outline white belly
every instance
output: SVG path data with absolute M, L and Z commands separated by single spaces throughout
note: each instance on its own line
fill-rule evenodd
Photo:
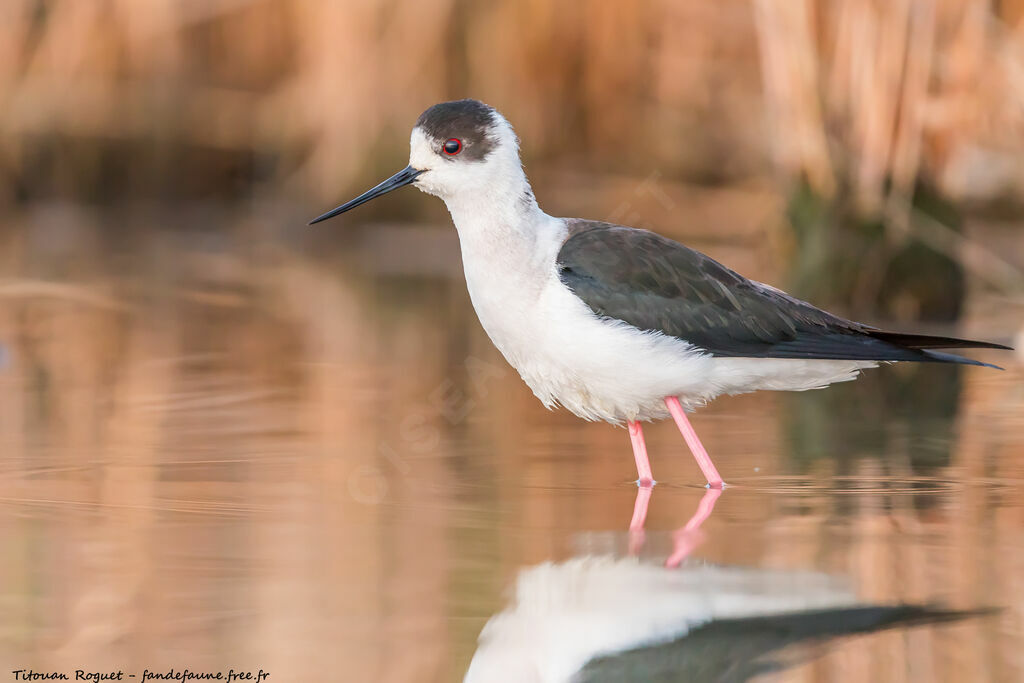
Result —
M 539 288 L 503 287 L 504 280 L 492 276 L 471 284 L 470 289 L 476 311 L 488 335 L 541 401 L 548 407 L 561 405 L 583 419 L 612 421 L 663 419 L 669 415 L 663 401 L 666 396 L 678 396 L 685 407 L 692 409 L 722 394 L 737 394 L 761 389 L 800 390 L 824 387 L 833 382 L 854 379 L 861 368 L 873 367 L 876 363 L 849 361 L 811 361 L 780 359 L 716 358 L 674 337 L 641 331 L 625 323 L 600 318 L 559 281 L 553 267 Z

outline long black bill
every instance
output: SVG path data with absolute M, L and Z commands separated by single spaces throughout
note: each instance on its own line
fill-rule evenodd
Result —
M 326 220 L 354 208 L 380 196 L 413 182 L 423 171 L 408 166 L 396 174 L 354 199 L 310 221 L 310 225 Z

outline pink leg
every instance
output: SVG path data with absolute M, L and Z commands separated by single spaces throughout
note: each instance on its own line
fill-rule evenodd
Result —
M 634 507 L 634 512 L 629 526 L 630 531 L 635 531 L 642 530 L 644 526 L 652 493 L 652 487 L 646 486 L 638 487 L 637 496 Z
M 717 500 L 723 490 L 719 488 L 709 488 L 704 494 L 695 513 L 685 526 L 673 533 L 673 553 L 666 561 L 666 566 L 672 568 L 677 567 L 700 543 L 703 539 L 699 530 L 701 526 L 710 516 Z
M 636 421 L 628 421 L 628 428 L 638 472 L 638 485 L 649 487 L 655 483 L 653 478 L 642 430 L 641 424 Z
M 724 484 L 710 457 L 700 441 L 695 431 L 691 425 L 679 401 L 677 396 L 669 396 L 664 399 L 666 405 L 703 473 L 707 480 L 709 488 L 722 488 Z

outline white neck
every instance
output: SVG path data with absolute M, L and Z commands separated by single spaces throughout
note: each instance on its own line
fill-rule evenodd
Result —
M 460 192 L 443 198 L 462 240 L 474 241 L 481 239 L 493 242 L 495 247 L 513 245 L 499 243 L 509 239 L 525 242 L 533 242 L 537 225 L 547 217 L 537 204 L 524 174 L 520 169 L 519 178 L 512 179 L 520 182 L 496 182 L 479 191 Z
M 539 208 L 523 171 L 517 166 L 514 173 L 501 174 L 483 187 L 471 191 L 454 193 L 444 198 L 459 235 L 467 278 L 496 276 L 495 270 L 501 270 L 502 276 L 520 280 L 519 276 L 537 281 L 541 270 L 549 269 L 553 260 L 552 246 L 557 241 L 560 245 L 563 222 L 549 216 Z
M 481 323 L 492 340 L 513 366 L 522 367 L 523 338 L 532 338 L 537 324 L 537 303 L 552 280 L 557 278 L 555 263 L 566 229 L 564 221 L 547 215 L 537 205 L 521 170 L 517 168 L 520 181 L 516 184 L 495 183 L 478 192 L 461 192 L 444 198 L 458 231 L 468 292 Z

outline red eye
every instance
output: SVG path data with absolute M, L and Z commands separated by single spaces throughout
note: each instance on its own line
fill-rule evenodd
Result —
M 451 138 L 444 143 L 443 148 L 444 153 L 448 155 L 456 155 L 462 150 L 462 144 L 460 140 L 455 138 Z

